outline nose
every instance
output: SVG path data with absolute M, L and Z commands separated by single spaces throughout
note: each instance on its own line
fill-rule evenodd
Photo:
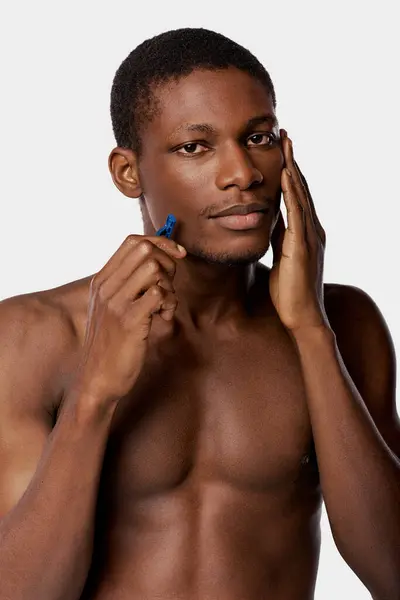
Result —
M 219 189 L 223 190 L 230 186 L 235 185 L 242 190 L 248 189 L 253 184 L 263 182 L 263 175 L 254 165 L 246 149 L 235 144 L 225 149 L 222 156 L 222 150 L 220 157 L 218 175 L 217 173 L 216 184 Z

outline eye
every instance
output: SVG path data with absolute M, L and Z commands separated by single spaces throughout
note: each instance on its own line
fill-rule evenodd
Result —
M 273 133 L 269 132 L 267 133 L 259 133 L 253 134 L 246 140 L 252 140 L 253 144 L 250 145 L 263 146 L 272 146 L 277 140 L 276 136 Z M 266 143 L 262 143 L 263 139 L 264 138 L 268 138 L 268 142 Z
M 197 147 L 207 148 L 203 146 L 197 142 L 194 142 L 186 144 L 180 148 L 177 149 L 176 152 L 185 155 L 189 155 L 200 154 L 201 152 L 202 151 L 198 152 L 195 151 Z M 182 151 L 185 150 L 185 152 Z

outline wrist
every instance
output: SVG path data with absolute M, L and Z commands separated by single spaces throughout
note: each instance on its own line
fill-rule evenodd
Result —
M 317 326 L 312 326 L 302 327 L 289 331 L 289 333 L 295 343 L 299 346 L 305 343 L 322 341 L 323 340 L 333 342 L 335 339 L 335 334 L 333 330 L 329 324 L 322 324 Z
M 101 390 L 100 386 L 96 385 L 94 381 L 88 381 L 82 376 L 78 374 L 67 393 L 65 400 L 65 404 L 70 406 L 73 412 L 73 418 L 79 423 L 85 424 L 90 423 L 99 423 L 103 422 L 107 423 L 111 422 L 113 416 L 117 406 L 117 398 L 112 398 Z

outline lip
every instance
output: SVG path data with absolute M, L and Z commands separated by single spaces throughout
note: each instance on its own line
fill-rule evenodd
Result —
M 267 211 L 259 212 L 254 212 L 244 215 L 233 215 L 218 217 L 215 218 L 219 225 L 227 229 L 234 230 L 250 230 L 258 228 L 262 224 L 267 213 Z
M 248 215 L 248 214 L 267 210 L 268 206 L 264 204 L 257 202 L 246 204 L 237 204 L 228 208 L 213 216 L 213 218 L 219 218 L 227 216 L 236 215 Z

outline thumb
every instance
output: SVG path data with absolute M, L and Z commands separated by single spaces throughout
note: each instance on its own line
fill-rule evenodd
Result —
M 278 263 L 281 257 L 283 242 L 285 234 L 286 229 L 283 217 L 281 210 L 279 212 L 277 221 L 271 236 L 271 244 L 273 252 L 273 264 Z

